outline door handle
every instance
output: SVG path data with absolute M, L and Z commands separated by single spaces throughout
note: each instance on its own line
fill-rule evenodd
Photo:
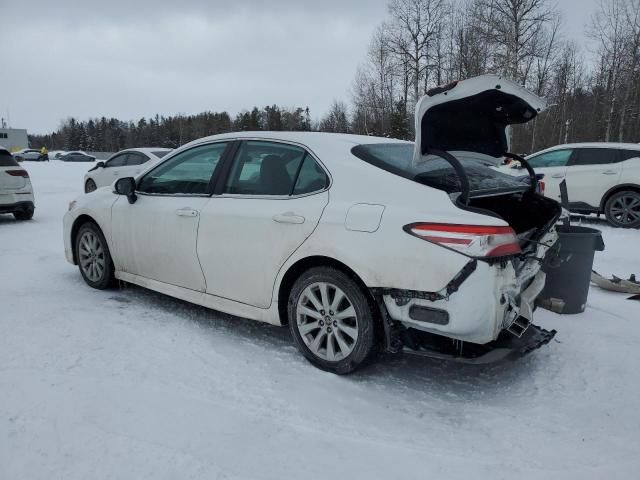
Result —
M 610 170 L 605 171 L 601 172 L 602 174 L 607 175 L 616 175 L 618 172 Z
M 555 174 L 551 175 L 551 178 L 562 178 L 565 176 L 562 174 Z
M 274 215 L 272 218 L 275 222 L 280 223 L 301 224 L 305 222 L 305 217 L 297 215 L 292 212 L 284 212 L 286 213 Z
M 198 215 L 198 211 L 192 208 L 187 207 L 176 210 L 175 212 L 178 216 L 197 217 Z

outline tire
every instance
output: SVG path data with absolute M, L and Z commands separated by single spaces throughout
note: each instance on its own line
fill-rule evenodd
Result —
M 338 374 L 348 374 L 363 366 L 373 355 L 375 348 L 375 316 L 376 308 L 373 302 L 357 283 L 350 277 L 341 271 L 327 267 L 315 267 L 304 272 L 295 282 L 289 296 L 287 311 L 290 331 L 297 347 L 307 360 L 320 369 Z M 336 302 L 339 295 L 342 295 L 342 300 Z
M 85 184 L 85 193 L 90 193 L 96 190 L 97 188 L 96 184 L 95 183 L 92 179 L 88 179 Z
M 13 212 L 14 218 L 18 221 L 27 221 L 32 219 L 34 214 L 34 208 L 27 208 L 27 209 L 19 211 Z
M 114 268 L 106 240 L 100 229 L 95 223 L 87 222 L 81 226 L 76 236 L 74 247 L 79 270 L 86 283 L 93 288 L 100 289 L 106 289 L 114 285 L 115 281 L 114 272 Z
M 640 192 L 632 190 L 625 190 L 616 193 L 609 198 L 605 205 L 604 212 L 607 220 L 612 226 L 622 228 L 640 228 Z

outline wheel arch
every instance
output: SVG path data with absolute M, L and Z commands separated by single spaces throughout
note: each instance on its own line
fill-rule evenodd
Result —
M 277 296 L 278 314 L 282 325 L 288 325 L 288 319 L 287 311 L 288 301 L 288 297 L 295 282 L 303 272 L 315 267 L 329 267 L 334 268 L 344 273 L 354 280 L 370 300 L 372 305 L 376 308 L 376 313 L 379 314 L 379 308 L 369 289 L 361 278 L 354 270 L 344 263 L 331 257 L 318 255 L 303 258 L 298 260 L 289 267 L 283 276 L 278 288 Z
M 635 191 L 640 193 L 640 185 L 632 183 L 623 183 L 625 184 L 620 184 L 613 187 L 606 192 L 601 201 L 600 208 L 600 212 L 604 212 L 607 201 L 615 194 L 622 191 L 629 190 Z
M 104 236 L 104 231 L 98 222 L 94 218 L 89 215 L 85 214 L 80 214 L 74 221 L 72 226 L 70 235 L 71 237 L 71 244 L 74 264 L 78 264 L 75 245 L 78 232 L 82 226 L 87 223 L 92 223 L 96 224 L 101 231 Z

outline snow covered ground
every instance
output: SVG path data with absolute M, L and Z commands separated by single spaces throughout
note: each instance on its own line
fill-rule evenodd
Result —
M 637 478 L 640 462 L 640 302 L 627 301 L 625 296 L 592 288 L 586 313 L 575 316 L 561 316 L 538 310 L 538 323 L 559 331 L 555 341 L 519 361 L 479 367 L 405 356 L 390 356 L 360 373 L 343 378 L 319 371 L 306 363 L 291 344 L 287 330 L 224 315 L 135 287 L 101 292 L 85 286 L 76 268 L 64 261 L 61 219 L 70 200 L 81 193 L 83 175 L 90 165 L 53 162 L 27 165 L 36 193 L 37 208 L 33 222 L 16 223 L 11 216 L 0 215 L 0 479 L 251 479 L 328 478 L 373 479 L 565 478 L 594 479 Z M 596 224 L 604 233 L 607 250 L 597 254 L 596 267 L 602 274 L 640 274 L 639 231 L 623 231 Z

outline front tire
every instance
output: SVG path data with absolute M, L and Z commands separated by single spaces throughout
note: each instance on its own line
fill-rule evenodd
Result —
M 320 369 L 338 374 L 349 374 L 365 364 L 373 355 L 375 344 L 375 304 L 353 279 L 341 271 L 327 267 L 317 267 L 308 270 L 302 274 L 294 284 L 288 299 L 288 316 L 289 326 L 296 346 L 309 361 Z
M 96 190 L 97 188 L 96 184 L 95 184 L 94 180 L 90 179 L 88 179 L 85 184 L 85 193 L 90 193 Z
M 112 286 L 115 280 L 114 273 L 114 268 L 106 240 L 99 227 L 95 223 L 89 222 L 81 226 L 76 236 L 75 243 L 75 251 L 79 269 L 82 276 L 86 283 L 93 288 L 100 289 L 106 289 Z
M 609 198 L 605 205 L 605 215 L 607 220 L 612 226 L 622 228 L 640 228 L 640 193 L 632 190 L 624 190 L 616 193 Z

